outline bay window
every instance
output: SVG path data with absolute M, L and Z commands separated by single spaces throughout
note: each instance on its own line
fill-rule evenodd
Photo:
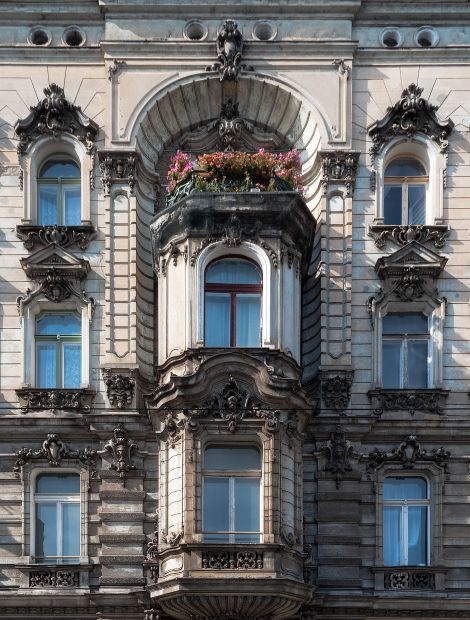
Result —
M 259 449 L 255 446 L 210 445 L 204 450 L 203 501 L 203 530 L 205 542 L 238 543 L 261 543 L 260 508 L 261 480 L 261 457 Z
M 78 562 L 80 554 L 80 475 L 71 473 L 51 474 L 38 474 L 35 482 L 34 503 L 34 548 L 35 560 L 40 563 L 69 563 Z
M 80 168 L 73 160 L 65 159 L 52 159 L 45 162 L 41 168 L 38 177 L 38 224 L 45 226 L 57 225 L 68 226 L 76 226 L 81 224 L 81 189 Z
M 427 481 L 421 477 L 397 477 L 386 477 L 383 482 L 383 553 L 385 566 L 398 566 L 402 565 L 425 566 L 429 564 L 429 494 Z
M 47 312 L 39 315 L 36 321 L 35 342 L 36 388 L 79 388 L 81 383 L 81 358 L 82 354 L 81 335 L 81 319 L 73 312 Z
M 261 272 L 257 265 L 248 260 L 237 258 L 228 258 L 221 260 L 217 260 L 210 264 L 206 270 L 205 277 L 205 345 L 209 347 L 259 347 L 261 342 L 261 311 L 262 283 Z

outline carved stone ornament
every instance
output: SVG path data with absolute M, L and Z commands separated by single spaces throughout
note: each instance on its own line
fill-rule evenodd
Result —
M 111 405 L 119 409 L 123 409 L 132 404 L 133 397 L 135 389 L 135 369 L 130 369 L 129 374 L 124 374 L 114 371 L 110 368 L 102 368 L 102 374 L 107 390 L 107 396 Z
M 127 433 L 121 424 L 116 428 L 114 430 L 114 436 L 104 446 L 104 450 L 110 453 L 112 457 L 111 469 L 116 471 L 121 479 L 124 479 L 127 473 L 137 468 L 132 461 L 132 457 L 138 446 L 132 440 L 128 438 Z
M 393 107 L 389 107 L 384 118 L 370 126 L 368 131 L 373 143 L 370 149 L 371 156 L 374 157 L 388 141 L 397 136 L 404 136 L 411 139 L 418 133 L 424 134 L 437 143 L 443 153 L 447 152 L 449 136 L 455 124 L 451 120 L 441 121 L 436 115 L 437 107 L 431 104 L 421 96 L 423 89 L 414 84 L 410 84 L 402 93 L 401 98 Z
M 152 608 L 145 610 L 144 609 L 144 613 L 143 620 L 161 620 L 162 617 L 161 612 L 159 608 L 153 608 L 152 606 Z
M 86 250 L 92 237 L 96 231 L 93 225 L 67 226 L 39 226 L 26 224 L 28 225 L 18 225 L 16 228 L 16 234 L 23 242 L 24 247 L 28 250 L 32 250 L 36 244 L 47 246 L 53 244 L 64 248 L 75 245 L 82 251 Z
M 237 81 L 241 70 L 253 71 L 252 67 L 242 63 L 243 36 L 236 22 L 231 19 L 227 19 L 220 28 L 217 38 L 217 62 L 210 66 L 206 67 L 206 71 L 219 71 L 220 81 Z
M 254 570 L 263 568 L 263 553 L 258 551 L 238 550 L 233 551 L 221 550 L 212 550 L 202 554 L 202 559 L 201 568 L 211 570 Z
M 433 572 L 424 570 L 408 569 L 405 567 L 399 570 L 397 570 L 384 572 L 384 589 L 387 590 L 401 591 L 412 590 L 435 590 L 435 575 Z
M 347 408 L 349 403 L 352 383 L 352 372 L 344 372 L 336 374 L 322 371 L 320 373 L 322 396 L 323 401 L 326 407 L 335 410 L 341 411 Z
M 30 571 L 29 576 L 29 587 L 34 588 L 77 588 L 80 584 L 80 575 L 78 570 L 68 570 L 62 567 L 63 568 L 51 569 L 43 569 Z
M 369 227 L 369 235 L 373 238 L 377 248 L 382 249 L 386 246 L 388 239 L 399 246 L 404 246 L 411 242 L 416 241 L 422 244 L 430 242 L 438 249 L 444 247 L 449 231 L 448 225 L 419 225 L 401 226 L 377 225 Z
M 91 390 L 83 389 L 49 388 L 20 388 L 15 390 L 19 400 L 21 413 L 27 413 L 31 411 L 50 410 L 54 412 L 62 410 L 85 414 L 90 412 L 93 399 L 96 393 Z
M 161 535 L 162 542 L 171 547 L 176 547 L 183 538 L 184 534 L 184 529 L 182 526 L 181 530 L 177 531 L 167 532 L 169 533 L 162 532 L 162 537 Z
M 254 126 L 244 119 L 240 117 L 238 103 L 229 98 L 222 106 L 219 119 L 210 125 L 208 129 L 209 131 L 213 128 L 218 129 L 219 139 L 217 145 L 217 149 L 226 152 L 231 152 L 242 146 L 241 138 L 243 129 L 254 133 Z
M 389 452 L 383 451 L 376 448 L 373 452 L 369 453 L 368 460 L 368 469 L 375 469 L 385 463 L 394 462 L 401 463 L 404 468 L 413 468 L 418 462 L 432 462 L 445 470 L 450 456 L 450 452 L 441 447 L 430 452 L 422 448 L 415 435 L 409 435 L 404 440 L 397 448 Z
M 55 83 L 44 89 L 45 98 L 40 103 L 33 107 L 27 118 L 17 121 L 14 128 L 19 140 L 17 149 L 20 157 L 25 154 L 30 144 L 41 136 L 50 135 L 57 139 L 62 133 L 73 135 L 84 144 L 88 153 L 92 152 L 94 148 L 94 142 L 99 129 L 98 125 L 83 114 L 81 108 L 69 102 L 65 97 L 64 90 Z
M 399 410 L 407 411 L 412 415 L 417 411 L 427 412 L 442 415 L 444 414 L 443 406 L 445 400 L 449 394 L 449 390 L 435 389 L 391 389 L 379 388 L 368 392 L 369 399 L 372 403 L 374 414 L 380 416 L 384 411 Z
M 65 445 L 59 438 L 58 434 L 48 434 L 40 449 L 36 450 L 24 447 L 15 453 L 16 459 L 14 466 L 14 471 L 18 476 L 22 467 L 32 460 L 47 460 L 50 466 L 56 467 L 60 466 L 62 459 L 74 459 L 78 460 L 89 468 L 91 477 L 95 477 L 97 473 L 96 466 L 96 451 L 88 447 L 82 450 L 72 450 Z
M 346 473 L 352 471 L 352 466 L 349 458 L 354 454 L 354 449 L 352 445 L 346 438 L 345 432 L 339 423 L 334 432 L 331 433 L 329 441 L 321 448 L 321 452 L 327 456 L 327 462 L 324 469 L 325 471 L 333 473 L 335 477 L 335 484 L 337 489 L 339 489 L 343 478 Z
M 356 177 L 360 152 L 352 151 L 320 151 L 320 156 L 322 159 L 322 183 L 324 195 L 327 193 L 329 184 L 341 184 L 345 186 L 347 195 L 350 196 L 354 191 Z
M 130 194 L 134 194 L 136 182 L 136 169 L 139 156 L 135 150 L 121 150 L 117 151 L 98 151 L 99 165 L 104 193 L 105 196 L 109 196 L 111 192 L 111 188 L 114 183 L 122 184 L 126 183 L 129 187 Z

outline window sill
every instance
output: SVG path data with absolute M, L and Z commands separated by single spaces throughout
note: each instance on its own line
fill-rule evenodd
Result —
M 81 564 L 77 562 L 72 564 L 57 564 L 51 563 L 28 565 L 17 565 L 15 568 L 19 570 L 25 577 L 22 587 L 38 589 L 67 589 L 88 588 L 89 584 L 89 573 L 91 568 L 91 564 Z
M 24 247 L 28 250 L 32 250 L 36 244 L 46 246 L 53 243 L 61 247 L 68 247 L 76 244 L 80 250 L 85 250 L 96 231 L 95 227 L 90 224 L 85 224 L 74 226 L 47 226 L 26 224 L 17 225 L 16 230 L 17 237 L 23 241 Z
M 371 402 L 375 415 L 379 416 L 385 411 L 398 411 L 403 410 L 407 411 L 412 415 L 417 411 L 427 412 L 439 415 L 443 415 L 443 402 L 447 397 L 450 391 L 436 388 L 418 389 L 393 389 L 379 388 L 368 391 L 368 397 Z
M 394 592 L 408 592 L 441 591 L 444 589 L 445 575 L 445 569 L 433 567 L 422 567 L 404 566 L 390 567 L 376 567 L 371 569 L 375 576 L 375 590 Z
M 95 393 L 93 390 L 80 388 L 78 389 L 53 388 L 49 389 L 41 388 L 21 388 L 15 390 L 19 400 L 21 412 L 26 413 L 32 411 L 49 410 L 54 411 L 63 410 L 72 411 L 85 414 L 91 412 L 91 407 Z
M 445 246 L 446 239 L 449 233 L 449 226 L 445 225 L 391 225 L 377 224 L 369 227 L 368 235 L 373 238 L 377 248 L 382 249 L 386 246 L 387 241 L 391 241 L 399 246 L 404 246 L 413 241 L 421 243 L 432 242 L 436 248 L 440 249 Z

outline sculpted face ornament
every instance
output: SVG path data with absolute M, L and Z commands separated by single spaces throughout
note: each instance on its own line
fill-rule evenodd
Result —
M 136 444 L 127 437 L 127 433 L 121 424 L 114 431 L 114 437 L 105 444 L 104 449 L 112 455 L 112 460 L 111 469 L 116 471 L 121 479 L 125 478 L 126 474 L 132 470 L 136 469 L 136 467 L 132 461 L 132 457 L 134 453 L 138 448 Z

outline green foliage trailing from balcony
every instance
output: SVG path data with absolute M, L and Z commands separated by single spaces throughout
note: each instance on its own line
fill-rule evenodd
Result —
M 167 176 L 168 184 L 167 205 L 173 204 L 193 192 L 245 192 L 257 189 L 264 192 L 271 191 L 301 191 L 300 178 L 300 171 L 301 167 L 299 153 L 294 149 L 285 153 L 268 153 L 261 149 L 257 153 L 235 152 L 218 152 L 200 155 L 194 159 L 184 152 L 178 151 L 171 161 Z

